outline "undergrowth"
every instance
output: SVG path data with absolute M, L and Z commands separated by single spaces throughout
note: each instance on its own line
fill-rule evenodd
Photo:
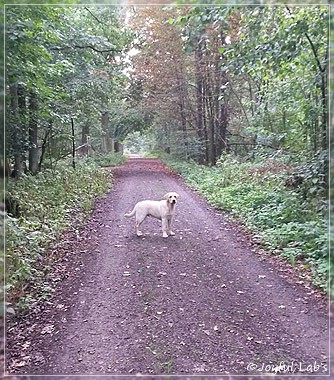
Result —
M 100 154 L 86 160 L 94 162 L 97 164 L 102 167 L 106 167 L 110 166 L 114 167 L 122 164 L 126 161 L 126 157 L 121 153 L 110 153 L 106 154 Z
M 87 216 L 92 210 L 96 197 L 106 192 L 111 185 L 112 175 L 98 164 L 108 162 L 108 166 L 118 164 L 124 160 L 118 155 L 113 157 L 109 156 L 97 159 L 83 159 L 77 162 L 76 169 L 71 168 L 67 163 L 59 164 L 55 170 L 47 170 L 35 176 L 26 176 L 17 181 L 8 181 L 6 195 L 12 207 L 6 218 L 6 276 L 7 312 L 12 313 L 27 310 L 39 300 L 48 298 L 53 291 L 46 279 L 46 276 L 52 264 L 53 257 L 50 257 L 50 247 L 59 240 L 67 227 L 78 229 Z
M 231 156 L 227 156 L 220 160 L 215 167 L 208 167 L 191 162 L 178 161 L 164 155 L 163 161 L 181 175 L 189 185 L 195 189 L 207 199 L 209 203 L 232 214 L 232 216 L 241 220 L 247 228 L 253 232 L 267 250 L 288 260 L 296 267 L 297 263 L 311 271 L 314 284 L 328 291 L 328 231 L 324 206 L 324 200 L 319 198 L 315 203 L 314 197 L 305 196 L 305 181 L 302 188 L 288 188 L 286 183 L 292 170 L 290 166 L 278 161 L 272 160 L 257 162 L 240 162 Z M 315 180 L 311 184 L 314 188 Z

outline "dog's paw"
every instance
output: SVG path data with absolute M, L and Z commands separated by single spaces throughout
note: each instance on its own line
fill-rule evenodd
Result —
M 172 231 L 171 231 L 168 233 L 172 236 L 174 236 L 176 234 Z
M 137 236 L 140 237 L 144 234 L 140 231 L 137 231 Z
M 163 236 L 163 238 L 167 238 L 168 236 L 168 234 L 164 233 Z

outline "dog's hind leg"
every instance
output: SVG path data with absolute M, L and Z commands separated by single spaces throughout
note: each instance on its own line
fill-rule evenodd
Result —
M 136 230 L 137 237 L 138 235 L 139 237 L 143 235 L 143 234 L 140 230 L 140 226 L 143 221 L 144 221 L 145 217 L 144 215 L 144 217 L 140 217 L 136 216 L 136 224 L 135 222 Z

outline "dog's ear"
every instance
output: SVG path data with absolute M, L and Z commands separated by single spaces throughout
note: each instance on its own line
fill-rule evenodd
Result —
M 170 194 L 169 192 L 167 193 L 163 196 L 163 199 L 168 199 Z
M 178 197 L 180 196 L 178 193 L 174 193 L 175 196 Z

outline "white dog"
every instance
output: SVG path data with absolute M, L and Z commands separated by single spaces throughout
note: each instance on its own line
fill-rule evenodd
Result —
M 124 215 L 127 217 L 131 217 L 136 214 L 136 232 L 137 236 L 142 236 L 142 232 L 139 230 L 140 224 L 144 221 L 147 216 L 151 216 L 158 219 L 162 220 L 162 229 L 164 238 L 168 237 L 168 235 L 175 235 L 171 228 L 176 205 L 177 199 L 179 195 L 175 192 L 168 192 L 163 198 L 163 200 L 159 201 L 146 200 L 138 202 L 130 213 Z

